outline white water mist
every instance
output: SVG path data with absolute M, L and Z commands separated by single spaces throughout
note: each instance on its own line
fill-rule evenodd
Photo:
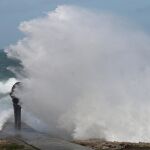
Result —
M 2 130 L 5 123 L 12 117 L 13 113 L 13 108 L 10 96 L 9 95 L 10 92 L 12 87 L 17 81 L 15 78 L 9 78 L 9 79 L 5 81 L 1 81 L 0 84 L 0 130 Z
M 128 141 L 150 141 L 150 64 L 150 37 L 143 32 L 137 29 L 133 24 L 131 25 L 124 19 L 111 14 L 91 12 L 91 11 L 71 6 L 60 6 L 50 13 L 45 17 L 21 23 L 20 30 L 25 33 L 25 38 L 21 40 L 15 45 L 10 46 L 8 50 L 8 56 L 20 59 L 24 67 L 23 72 L 27 78 L 21 78 L 24 88 L 20 95 L 23 105 L 24 110 L 31 112 L 47 124 L 49 133 L 58 133 L 65 131 L 77 139 L 98 138 L 105 138 L 109 140 Z

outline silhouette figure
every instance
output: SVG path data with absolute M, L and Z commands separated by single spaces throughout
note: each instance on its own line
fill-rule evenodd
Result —
M 12 99 L 14 111 L 14 115 L 15 129 L 20 130 L 21 128 L 21 107 L 19 103 L 19 99 L 15 94 L 15 89 L 19 87 L 20 86 L 20 82 L 16 82 L 13 86 L 10 93 L 10 96 Z

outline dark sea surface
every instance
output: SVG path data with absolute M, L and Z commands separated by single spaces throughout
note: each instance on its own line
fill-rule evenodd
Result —
M 20 66 L 20 62 L 17 60 L 12 59 L 8 58 L 6 53 L 5 53 L 3 49 L 1 49 L 0 52 L 0 80 L 7 80 L 7 79 L 15 77 L 15 74 L 7 68 L 11 67 L 19 67 Z

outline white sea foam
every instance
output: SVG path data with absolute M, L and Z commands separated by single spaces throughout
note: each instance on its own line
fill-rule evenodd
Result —
M 1 81 L 0 84 L 0 94 L 5 94 L 10 93 L 12 86 L 18 81 L 14 78 L 9 78 L 9 79 L 5 81 Z
M 12 105 L 11 98 L 10 99 L 9 94 L 13 85 L 14 84 L 18 81 L 14 78 L 10 78 L 10 79 L 3 81 L 0 82 L 0 98 L 1 96 L 0 101 L 0 129 L 1 131 L 3 126 L 7 121 L 10 117 L 11 117 L 13 113 L 12 109 Z
M 10 116 L 11 118 L 13 111 L 12 113 L 12 109 L 8 109 L 6 110 L 0 111 L 0 130 L 2 130 L 4 125 L 8 120 L 9 118 L 10 120 Z
M 150 64 L 150 37 L 123 18 L 111 14 L 101 13 L 95 13 L 84 9 L 71 6 L 60 6 L 43 18 L 35 19 L 27 22 L 23 22 L 20 26 L 21 31 L 25 33 L 25 38 L 21 40 L 15 45 L 10 46 L 8 50 L 8 56 L 20 59 L 24 67 L 23 71 L 28 78 L 22 80 L 24 87 L 23 92 L 20 93 L 20 97 L 23 103 L 23 108 L 39 118 L 48 125 L 49 132 L 55 132 L 66 131 L 75 138 L 85 139 L 88 138 L 105 138 L 109 140 L 130 141 L 150 141 Z M 35 126 L 34 122 L 32 125 Z

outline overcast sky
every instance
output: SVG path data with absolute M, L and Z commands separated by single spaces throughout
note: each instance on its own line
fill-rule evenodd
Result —
M 150 32 L 150 18 L 149 20 L 150 12 L 150 0 L 0 0 L 0 48 L 2 48 L 6 47 L 10 44 L 15 43 L 19 38 L 23 36 L 19 30 L 18 29 L 20 22 L 34 18 L 44 15 L 47 12 L 54 9 L 59 5 L 65 4 L 70 5 L 75 5 L 98 11 L 106 11 L 122 16 L 126 17 L 136 23 L 138 26 L 143 28 L 146 32 Z

